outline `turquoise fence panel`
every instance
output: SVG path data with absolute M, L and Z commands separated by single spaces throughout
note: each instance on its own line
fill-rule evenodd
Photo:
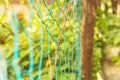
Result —
M 4 67 L 5 69 L 0 68 L 0 80 L 81 80 L 81 49 L 81 44 L 80 46 L 81 40 L 81 23 L 82 13 L 81 4 L 81 0 L 27 0 L 26 4 L 24 1 L 26 0 L 19 0 L 23 2 L 22 3 L 16 4 L 7 0 L 3 3 L 7 9 L 5 13 L 5 14 L 0 15 L 0 48 L 4 50 L 2 54 L 2 52 L 0 52 L 1 53 L 3 57 L 0 57 L 0 66 L 4 63 Z M 4 71 L 4 75 L 3 77 L 3 73 Z

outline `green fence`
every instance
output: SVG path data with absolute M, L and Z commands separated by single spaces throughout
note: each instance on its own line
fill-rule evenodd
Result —
M 81 80 L 81 70 L 80 45 L 81 37 L 80 33 L 81 17 L 81 0 L 37 0 L 36 2 L 33 0 L 29 0 L 28 3 L 30 4 L 26 4 L 30 12 L 29 14 L 28 12 L 29 18 L 30 19 L 25 19 L 26 16 L 23 14 L 26 12 L 19 11 L 21 12 L 16 12 L 13 10 L 12 3 L 7 4 L 5 3 L 6 6 L 9 6 L 10 10 L 10 13 L 7 13 L 0 16 L 0 21 L 1 19 L 0 26 L 0 48 L 4 49 L 5 61 L 6 59 L 7 65 L 7 74 L 4 75 L 8 75 L 8 80 Z

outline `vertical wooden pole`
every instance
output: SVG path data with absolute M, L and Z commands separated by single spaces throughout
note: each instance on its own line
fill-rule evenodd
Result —
M 114 12 L 114 14 L 115 12 L 117 16 L 120 17 L 120 0 L 112 0 L 112 5 Z
M 117 2 L 119 1 L 115 0 L 112 0 L 112 3 L 113 13 L 117 13 Z
M 117 5 L 117 16 L 120 17 L 120 0 L 118 0 Z
M 91 80 L 92 72 L 92 63 L 93 65 L 92 58 L 93 43 L 94 38 L 93 40 L 94 30 L 94 29 L 96 14 L 98 2 L 98 0 L 82 0 L 82 9 L 83 13 L 82 26 L 82 80 Z

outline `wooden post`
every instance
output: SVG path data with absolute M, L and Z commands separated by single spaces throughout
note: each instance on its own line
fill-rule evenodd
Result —
M 117 5 L 117 16 L 120 17 L 120 0 L 118 0 Z
M 114 14 L 115 12 L 117 16 L 120 17 L 120 0 L 112 0 L 112 5 L 114 12 Z
M 93 40 L 94 30 L 94 29 L 96 14 L 97 10 L 98 0 L 82 0 L 82 9 L 83 13 L 82 26 L 82 80 L 91 80 L 92 72 L 92 63 L 93 65 L 92 58 L 93 43 L 94 38 Z

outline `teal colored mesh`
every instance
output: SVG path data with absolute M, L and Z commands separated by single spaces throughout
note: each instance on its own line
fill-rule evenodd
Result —
M 0 45 L 5 48 L 5 51 L 6 55 L 5 55 L 8 66 L 8 80 L 81 80 L 81 51 L 81 45 L 80 47 L 81 39 L 81 30 L 80 30 L 82 14 L 81 4 L 81 0 L 35 0 L 37 1 L 32 0 L 28 0 L 28 5 L 30 13 L 28 13 L 29 17 L 29 19 L 21 21 L 18 18 L 18 13 L 13 10 L 14 11 L 11 11 L 9 16 L 5 15 L 7 16 L 9 20 L 8 22 L 6 21 L 2 24 L 0 24 L 0 38 L 5 41 L 3 45 Z M 35 32 L 34 30 L 35 27 Z

